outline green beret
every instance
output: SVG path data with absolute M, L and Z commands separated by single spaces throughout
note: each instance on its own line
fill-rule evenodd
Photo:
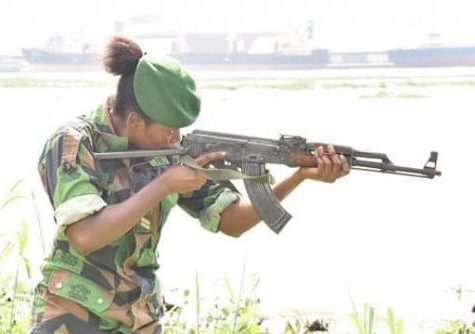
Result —
M 137 101 L 144 113 L 150 117 L 153 121 L 172 128 L 178 128 L 187 126 L 193 123 L 199 115 L 200 109 L 200 99 L 196 92 L 196 88 L 195 81 L 184 67 L 176 60 L 172 58 L 164 56 L 152 59 L 144 56 L 139 61 L 134 76 L 134 93 Z

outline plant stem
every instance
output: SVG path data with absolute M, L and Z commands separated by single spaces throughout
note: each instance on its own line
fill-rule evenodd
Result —
M 196 294 L 196 330 L 197 334 L 200 334 L 200 297 L 199 286 L 198 273 L 196 270 L 195 274 L 195 278 Z
M 33 189 L 31 189 L 31 193 L 32 201 L 36 217 L 36 219 L 39 230 L 41 241 L 42 248 L 43 252 L 43 255 L 46 256 L 46 250 L 45 241 L 42 229 L 40 214 L 38 208 L 35 195 Z
M 235 332 L 236 324 L 237 324 L 237 320 L 239 313 L 239 307 L 241 300 L 243 292 L 244 280 L 246 270 L 246 266 L 244 264 L 243 268 L 240 285 L 238 298 L 235 307 L 235 312 L 234 316 L 232 334 L 236 333 Z
M 19 265 L 17 261 L 17 267 L 16 272 L 14 285 L 12 302 L 10 318 L 10 329 L 12 329 L 14 318 L 14 311 L 16 298 L 17 288 L 19 273 Z

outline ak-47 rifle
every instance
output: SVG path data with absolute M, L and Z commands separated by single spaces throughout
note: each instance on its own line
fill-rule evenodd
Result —
M 175 149 L 151 150 L 143 150 L 101 153 L 94 153 L 95 159 L 124 159 L 129 158 L 180 155 L 179 161 L 193 168 L 203 170 L 209 179 L 220 181 L 227 181 L 231 179 L 243 179 L 247 193 L 252 203 L 264 221 L 275 233 L 279 233 L 291 218 L 290 214 L 286 211 L 275 197 L 270 186 L 270 176 L 266 168 L 266 164 L 279 164 L 291 167 L 313 167 L 317 165 L 317 160 L 312 153 L 320 146 L 326 147 L 327 144 L 307 142 L 304 137 L 283 135 L 277 140 L 222 133 L 197 130 L 184 136 L 179 148 Z M 394 165 L 385 153 L 375 153 L 356 150 L 350 147 L 334 145 L 336 153 L 344 155 L 352 169 L 427 178 L 431 179 L 442 174 L 437 169 L 438 152 L 431 152 L 430 157 L 422 169 Z M 203 154 L 220 151 L 226 152 L 225 160 L 211 162 L 215 168 L 209 169 L 203 169 L 193 159 Z

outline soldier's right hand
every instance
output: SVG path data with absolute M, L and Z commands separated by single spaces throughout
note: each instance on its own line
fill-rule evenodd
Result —
M 206 176 L 201 172 L 197 170 L 191 168 L 187 166 L 176 165 L 171 167 L 164 173 L 160 176 L 159 181 L 163 183 L 166 188 L 168 193 L 175 193 L 184 194 L 192 192 L 201 188 L 206 182 Z
M 166 186 L 169 193 L 178 193 L 188 195 L 194 191 L 199 189 L 207 182 L 204 173 L 186 166 L 175 165 L 169 168 L 161 177 L 165 183 Z M 222 160 L 226 158 L 226 152 L 219 151 L 217 152 L 212 152 L 201 155 L 195 159 L 200 166 L 207 168 L 210 163 L 216 160 Z

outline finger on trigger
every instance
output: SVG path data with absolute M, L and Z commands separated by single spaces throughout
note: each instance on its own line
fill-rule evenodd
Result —
M 220 151 L 218 152 L 214 152 L 208 153 L 204 155 L 200 156 L 196 159 L 197 163 L 201 165 L 202 166 L 206 166 L 215 160 L 221 160 L 225 158 L 227 154 L 226 153 L 225 151 Z

